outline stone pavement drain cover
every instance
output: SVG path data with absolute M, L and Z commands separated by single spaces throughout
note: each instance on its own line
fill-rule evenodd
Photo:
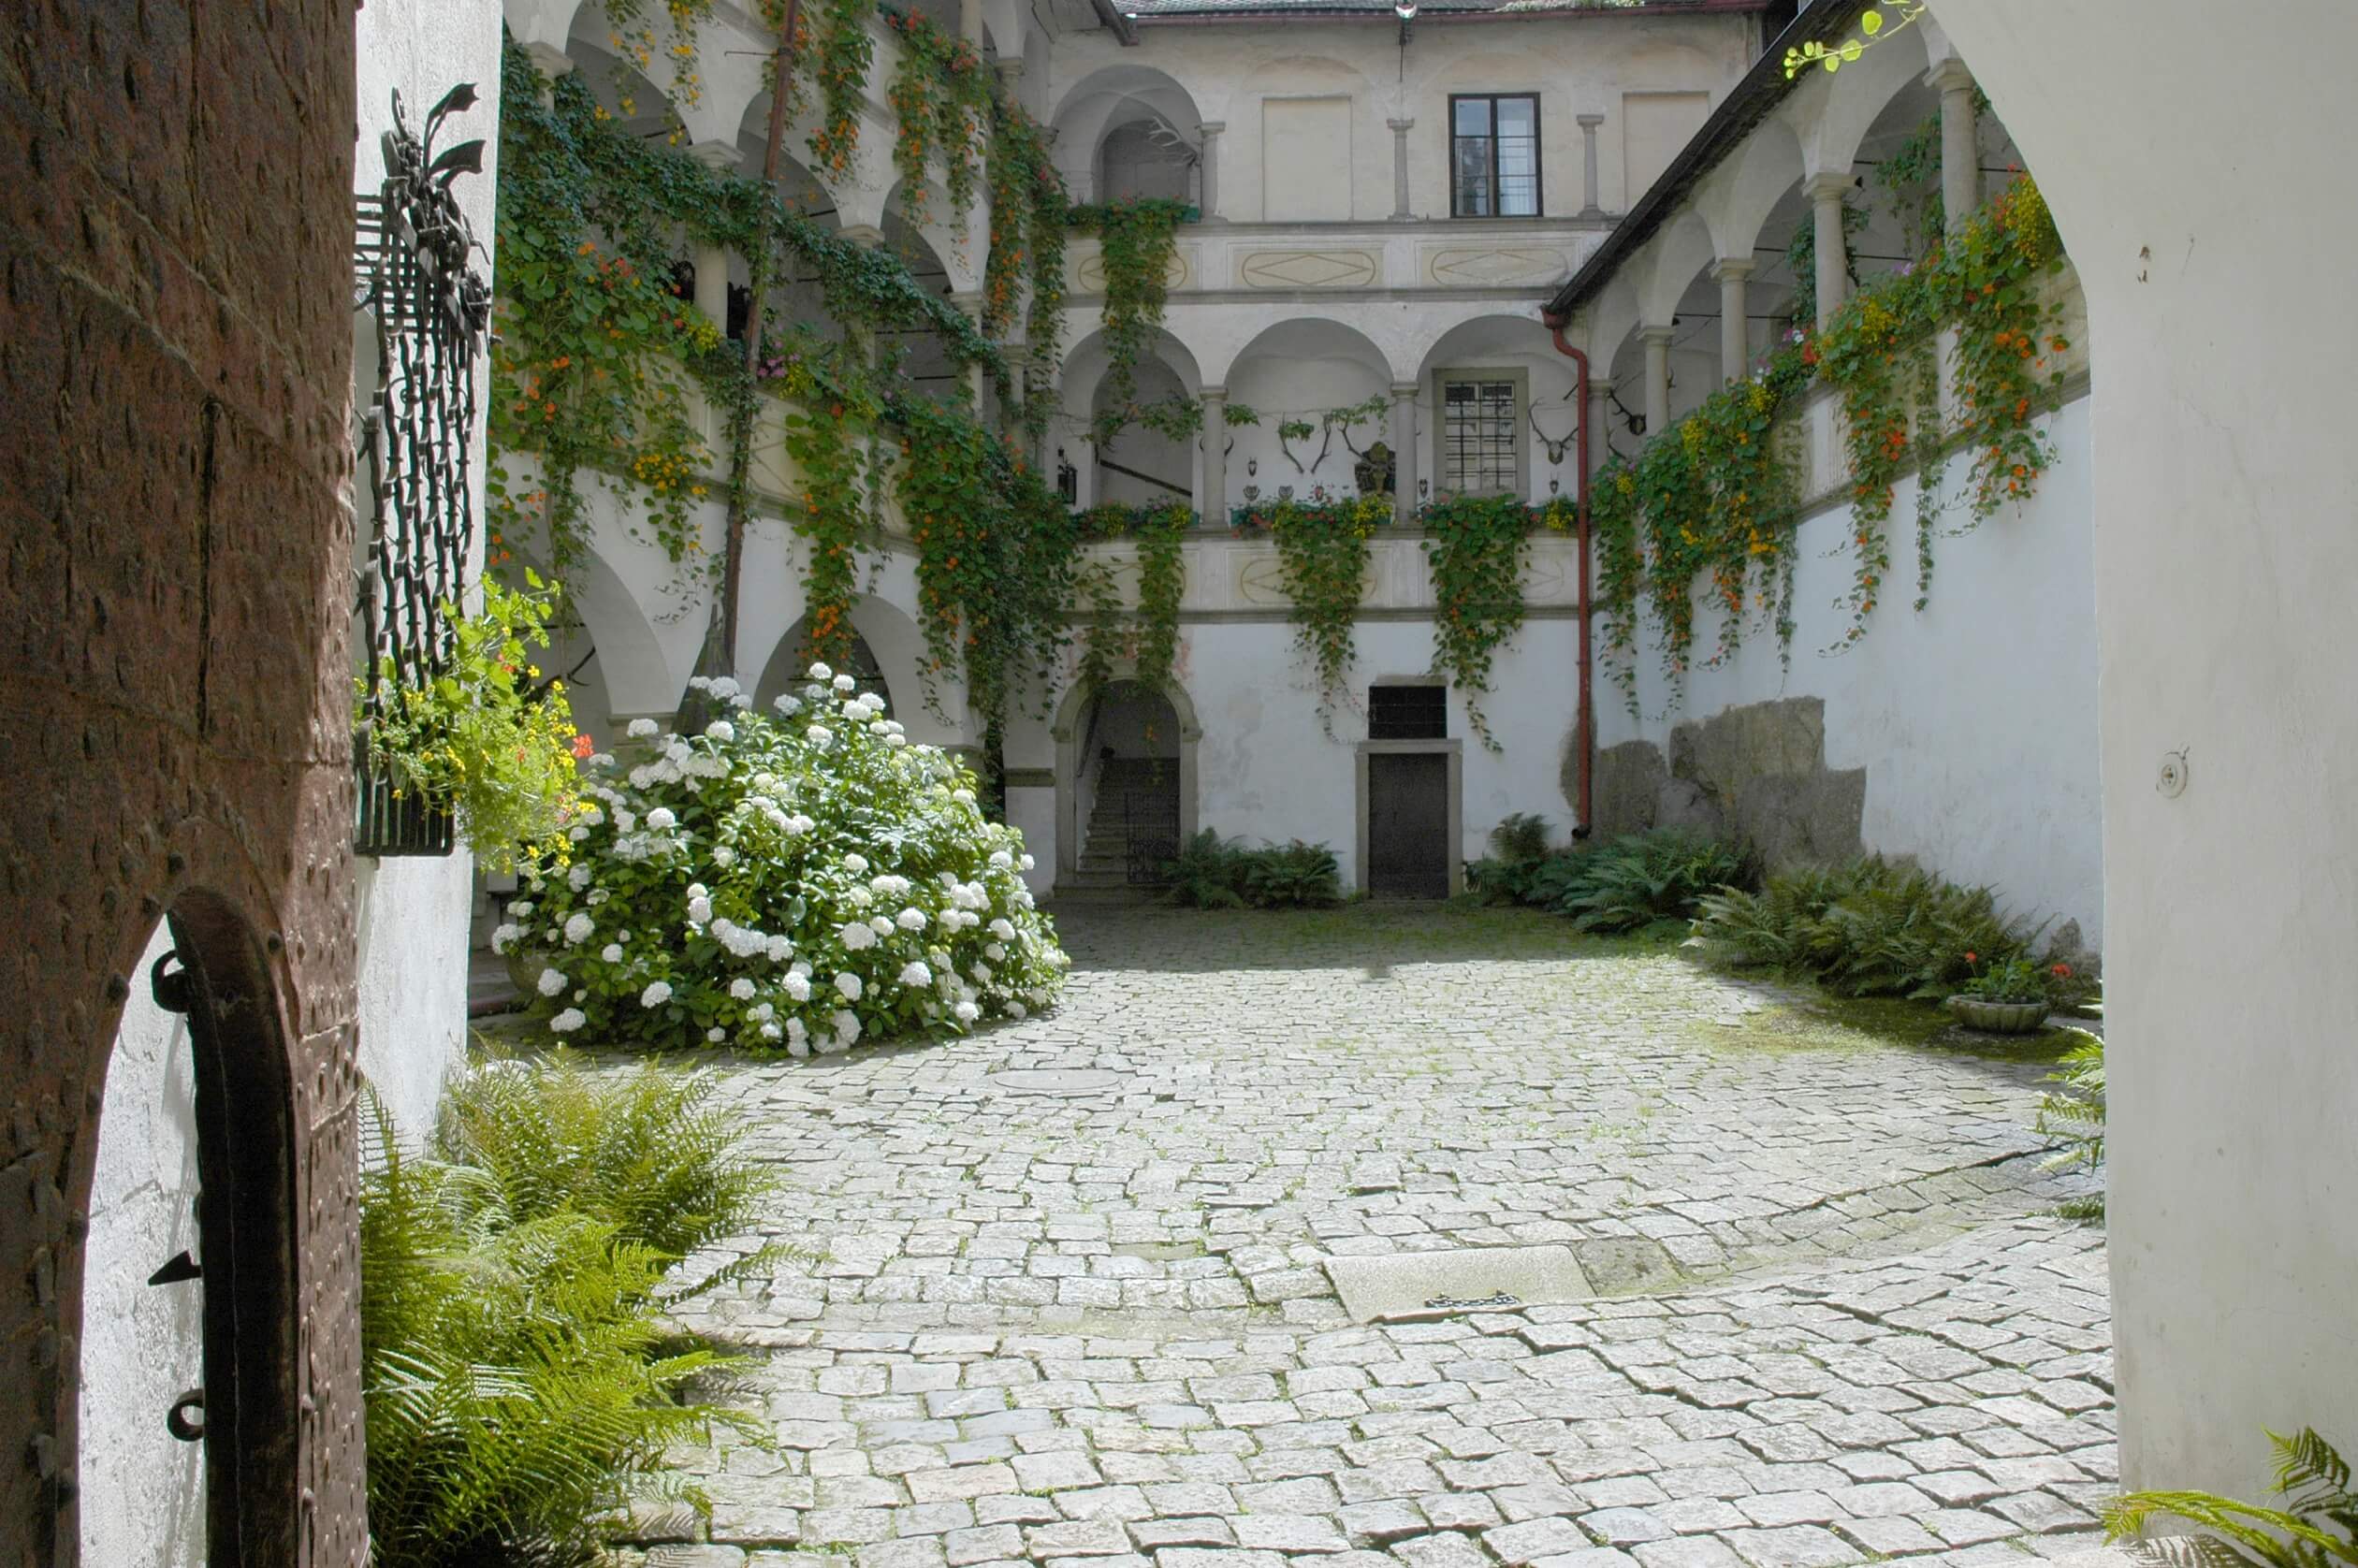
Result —
M 1497 1310 L 1585 1299 L 1594 1294 L 1571 1250 L 1560 1244 L 1527 1247 L 1463 1249 L 1328 1258 L 1324 1265 L 1346 1310 L 1356 1321 L 1404 1321 L 1439 1318 L 1468 1311 Z
M 989 1082 L 1000 1087 L 1020 1092 L 1055 1095 L 1083 1095 L 1099 1092 L 1116 1086 L 1122 1075 L 1108 1069 L 1057 1068 L 1007 1070 L 991 1075 Z

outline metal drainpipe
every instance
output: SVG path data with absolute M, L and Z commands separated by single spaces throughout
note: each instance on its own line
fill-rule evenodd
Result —
M 1575 361 L 1578 368 L 1578 482 L 1577 486 L 1579 650 L 1578 675 L 1578 722 L 1579 750 L 1578 762 L 1576 837 L 1585 838 L 1594 831 L 1593 777 L 1595 748 L 1593 691 L 1592 568 L 1590 428 L 1590 362 L 1587 355 L 1567 342 L 1563 335 L 1570 316 L 1543 311 L 1542 323 L 1550 330 L 1556 350 Z

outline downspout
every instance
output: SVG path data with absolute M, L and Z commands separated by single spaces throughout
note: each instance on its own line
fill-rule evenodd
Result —
M 1575 838 L 1586 838 L 1594 832 L 1593 780 L 1595 748 L 1593 685 L 1591 479 L 1590 446 L 1591 441 L 1590 359 L 1584 352 L 1569 344 L 1564 336 L 1569 314 L 1543 311 L 1542 323 L 1550 330 L 1557 352 L 1574 360 L 1578 368 L 1577 509 L 1579 646 L 1578 669 L 1578 724 L 1579 745 Z

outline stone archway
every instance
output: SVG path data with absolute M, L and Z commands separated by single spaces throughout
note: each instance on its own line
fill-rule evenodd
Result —
M 1098 684 L 1077 682 L 1066 692 L 1055 712 L 1052 732 L 1055 746 L 1055 826 L 1057 886 L 1072 887 L 1080 872 L 1084 833 L 1090 716 L 1101 694 L 1122 685 L 1140 686 L 1134 661 L 1116 661 L 1107 679 Z M 1177 777 L 1176 832 L 1182 843 L 1198 832 L 1199 813 L 1198 750 L 1202 733 L 1193 704 L 1179 682 L 1172 678 L 1150 690 L 1168 704 L 1177 722 L 1175 759 Z

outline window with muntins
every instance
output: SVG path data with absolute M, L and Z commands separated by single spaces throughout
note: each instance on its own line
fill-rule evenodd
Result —
M 1369 696 L 1369 738 L 1375 740 L 1412 740 L 1447 738 L 1448 689 L 1436 684 L 1371 686 Z
M 1519 492 L 1522 485 L 1520 468 L 1520 389 L 1517 380 L 1504 377 L 1444 378 L 1441 383 L 1441 483 L 1443 490 L 1457 494 L 1492 494 Z
M 1536 94 L 1453 95 L 1450 100 L 1451 135 L 1452 211 L 1456 217 L 1534 217 L 1541 215 L 1538 98 Z

